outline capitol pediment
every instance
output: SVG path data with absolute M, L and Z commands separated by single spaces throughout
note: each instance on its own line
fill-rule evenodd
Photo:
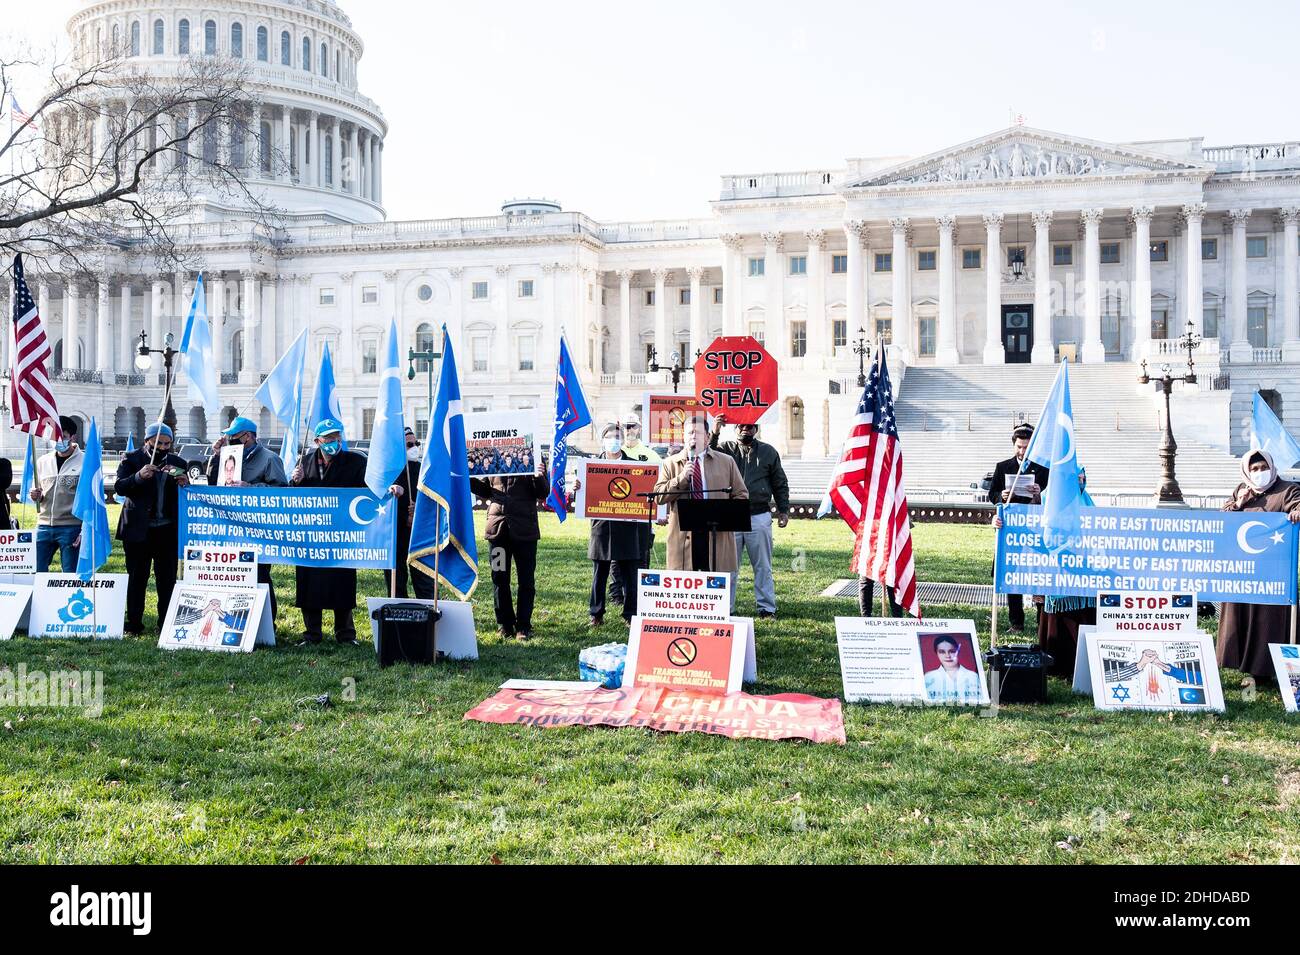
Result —
M 1211 166 L 1175 159 L 1158 153 L 1016 126 L 985 137 L 891 167 L 847 184 L 849 189 L 889 186 L 931 185 L 949 183 L 1007 182 L 1021 180 L 1052 180 L 1133 175 L 1163 175 L 1214 171 Z

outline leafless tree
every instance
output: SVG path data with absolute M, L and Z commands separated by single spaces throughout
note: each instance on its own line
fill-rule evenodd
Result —
M 80 50 L 65 58 L 0 53 L 0 101 L 8 111 L 17 85 L 45 87 L 25 121 L 10 120 L 7 136 L 0 133 L 0 253 L 24 252 L 40 271 L 86 271 L 107 255 L 161 270 L 194 267 L 188 223 L 201 200 L 274 231 L 278 214 L 259 191 L 256 179 L 273 176 L 286 160 L 262 140 L 243 62 L 220 56 L 194 56 L 167 62 L 143 60 L 117 48 Z

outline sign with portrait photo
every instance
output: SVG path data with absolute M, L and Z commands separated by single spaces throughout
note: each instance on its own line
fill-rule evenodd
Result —
M 584 459 L 579 462 L 577 478 L 580 483 L 574 498 L 575 513 L 579 518 L 630 521 L 648 521 L 656 516 L 656 504 L 646 495 L 653 491 L 660 474 L 659 464 L 605 459 Z
M 1086 637 L 1095 708 L 1103 710 L 1212 711 L 1222 712 L 1225 708 L 1217 663 L 1211 638 L 1206 634 L 1189 632 L 1172 635 L 1136 635 L 1098 629 Z
M 464 414 L 464 420 L 469 476 L 475 478 L 503 477 L 541 474 L 540 418 L 536 409 L 525 409 L 509 412 L 481 412 Z
M 1270 644 L 1270 651 L 1281 696 L 1286 711 L 1293 713 L 1300 711 L 1300 646 L 1293 644 Z
M 219 463 L 217 473 L 217 486 L 236 486 L 242 481 L 242 470 L 244 450 L 242 444 L 224 445 L 219 452 Z
M 273 625 L 270 620 L 268 606 L 268 591 L 265 583 L 256 588 L 244 588 L 180 581 L 175 587 L 159 637 L 159 649 L 194 649 L 224 652 L 251 652 L 257 643 L 274 644 Z
M 968 620 L 836 617 L 836 631 L 846 701 L 934 705 L 983 705 L 989 702 L 982 657 L 973 621 Z

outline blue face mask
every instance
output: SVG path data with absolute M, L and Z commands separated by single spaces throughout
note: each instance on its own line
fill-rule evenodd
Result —
M 321 451 L 327 456 L 332 457 L 341 451 L 341 442 L 336 441 L 333 441 L 320 444 Z
M 63 440 L 55 443 L 54 447 L 57 453 L 62 454 L 67 454 L 71 447 L 71 440 Z

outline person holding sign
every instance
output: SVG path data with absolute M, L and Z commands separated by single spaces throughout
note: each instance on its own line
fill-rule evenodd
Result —
M 152 566 L 157 598 L 157 622 L 160 632 L 165 619 L 177 578 L 178 542 L 178 488 L 189 485 L 185 460 L 172 452 L 173 431 L 161 422 L 154 422 L 146 430 L 142 447 L 124 456 L 120 461 L 113 492 L 123 503 L 116 535 L 123 544 L 128 575 L 124 634 L 142 635 L 145 599 Z
M 296 605 L 301 609 L 304 622 L 303 645 L 318 644 L 322 641 L 323 613 L 326 609 L 333 611 L 335 639 L 341 644 L 356 644 L 356 634 L 352 616 L 356 603 L 356 570 L 351 567 L 318 567 L 296 566 Z M 315 428 L 315 447 L 301 457 L 291 476 L 290 485 L 296 487 L 327 488 L 365 488 L 366 458 L 356 452 L 343 450 L 343 426 L 336 420 L 326 417 Z
M 488 503 L 485 537 L 489 545 L 495 616 L 498 624 L 498 634 L 504 639 L 515 638 L 524 642 L 532 637 L 531 616 L 534 608 L 536 559 L 539 538 L 538 505 L 549 493 L 548 468 L 543 461 L 542 474 L 513 477 L 470 478 L 470 488 L 474 494 Z M 511 561 L 515 564 L 518 582 L 517 602 L 511 595 Z
M 664 462 L 655 490 L 667 508 L 669 529 L 666 552 L 666 570 L 711 570 L 733 574 L 733 584 L 738 565 L 733 532 L 710 533 L 707 549 L 709 566 L 695 566 L 692 547 L 692 532 L 682 531 L 677 504 L 681 498 L 715 500 L 723 498 L 747 500 L 748 495 L 743 476 L 731 456 L 709 448 L 709 429 L 706 416 L 701 412 L 687 416 L 683 426 L 684 449 Z
M 1217 659 L 1220 666 L 1241 670 L 1263 683 L 1270 683 L 1276 678 L 1268 644 L 1286 642 L 1290 632 L 1290 607 L 1286 605 L 1223 603 L 1220 607 Z M 1300 522 L 1300 485 L 1279 478 L 1272 456 L 1266 450 L 1254 449 L 1243 455 L 1241 469 L 1244 477 L 1222 509 L 1237 512 L 1259 511 L 1286 513 L 1292 523 Z
M 41 456 L 36 463 L 36 482 L 28 496 L 38 505 L 36 541 L 37 547 L 37 573 L 48 573 L 55 551 L 59 551 L 62 570 L 65 574 L 76 573 L 81 535 L 81 521 L 71 512 L 81 475 L 83 455 L 75 440 L 78 429 L 75 419 L 60 415 L 62 437 L 51 451 Z
M 661 465 L 663 459 L 655 450 L 641 441 L 641 421 L 635 413 L 629 412 L 623 418 L 623 451 L 627 459 L 637 461 Z M 625 588 L 620 569 L 620 563 L 616 561 L 610 566 L 608 598 L 611 603 L 623 604 Z M 654 534 L 651 528 L 645 553 L 639 567 L 651 567 L 651 552 L 654 542 Z
M 988 495 L 989 502 L 995 505 L 1005 503 L 1041 503 L 1041 493 L 1046 488 L 1049 477 L 1049 469 L 1034 462 L 1024 462 L 1034 431 L 1033 425 L 1025 423 L 1015 427 L 1012 433 L 1013 457 L 1000 462 L 995 467 Z M 1025 619 L 1022 594 L 1007 594 L 1007 601 L 1010 629 L 1017 633 L 1023 632 Z
M 646 521 L 594 519 L 590 523 L 588 554 L 593 563 L 593 581 L 589 599 L 590 626 L 596 628 L 603 624 L 606 602 L 606 588 L 611 566 L 617 567 L 621 581 L 625 581 L 622 616 L 625 622 L 630 623 L 637 610 L 637 570 L 645 564 L 645 556 L 651 541 L 651 532 Z M 610 423 L 602 430 L 603 460 L 626 461 L 634 460 L 624 449 L 623 430 L 618 423 Z M 582 483 L 576 478 L 569 495 L 570 506 Z

